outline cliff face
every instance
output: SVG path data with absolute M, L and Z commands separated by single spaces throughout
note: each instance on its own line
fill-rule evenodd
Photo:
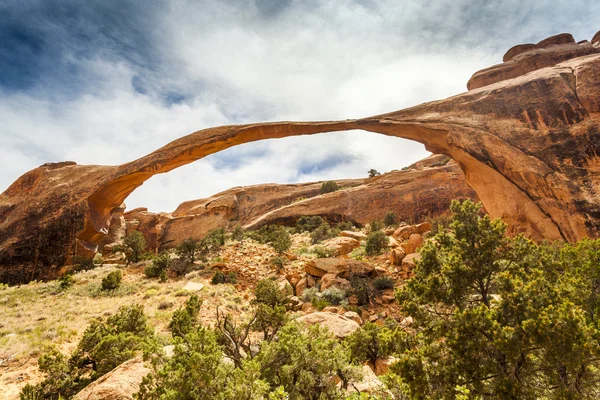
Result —
M 162 249 L 174 247 L 188 237 L 203 238 L 209 230 L 219 227 L 232 227 L 238 224 L 248 229 L 254 229 L 266 224 L 276 223 L 292 225 L 303 215 L 319 215 L 331 221 L 351 221 L 360 225 L 364 225 L 374 220 L 382 220 L 386 212 L 394 212 L 401 221 L 420 221 L 429 216 L 434 216 L 447 210 L 452 199 L 477 199 L 476 194 L 466 183 L 462 172 L 456 163 L 440 155 L 430 157 L 402 171 L 394 171 L 372 178 L 336 181 L 341 190 L 320 195 L 321 182 L 298 184 L 267 184 L 233 188 L 205 199 L 194 200 L 183 203 L 171 214 L 153 214 L 144 209 L 124 213 L 128 231 L 137 230 L 143 233 L 151 249 Z
M 533 238 L 574 241 L 586 236 L 598 237 L 600 229 L 600 128 L 600 71 L 599 38 L 596 34 L 590 44 L 574 45 L 565 38 L 542 41 L 526 52 L 513 50 L 505 64 L 475 74 L 469 85 L 473 90 L 457 96 L 391 113 L 362 119 L 330 122 L 285 122 L 218 127 L 202 130 L 181 138 L 146 156 L 127 164 L 114 167 L 63 165 L 43 166 L 25 174 L 0 196 L 0 280 L 9 281 L 56 276 L 62 262 L 75 252 L 93 251 L 108 232 L 112 215 L 132 191 L 153 175 L 165 172 L 235 145 L 263 139 L 357 129 L 415 140 L 424 144 L 430 151 L 447 155 L 457 161 L 468 183 L 475 191 L 492 217 L 502 217 L 514 232 L 523 232 Z M 503 70 L 509 63 L 521 65 L 509 74 Z M 575 45 L 588 49 L 583 52 L 572 50 Z M 528 57 L 526 69 L 520 62 Z

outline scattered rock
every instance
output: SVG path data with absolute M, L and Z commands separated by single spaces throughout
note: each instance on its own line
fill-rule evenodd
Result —
M 297 296 L 302 296 L 304 292 L 304 291 L 307 287 L 307 277 L 300 279 L 296 285 L 295 289 L 296 295 Z
M 379 376 L 384 374 L 387 373 L 390 367 L 397 359 L 394 357 L 388 357 L 390 358 L 382 359 L 377 359 L 374 367 L 374 371 L 375 375 Z
M 370 367 L 364 364 L 362 369 L 363 379 L 359 382 L 351 382 L 349 392 L 355 392 L 368 393 L 373 394 L 383 389 L 384 387 L 383 383 L 380 381 Z
M 359 241 L 364 240 L 366 240 L 366 236 L 367 237 L 364 233 L 360 232 L 348 231 L 341 231 L 339 235 L 341 237 L 347 237 L 352 238 Z
M 391 265 L 400 266 L 402 265 L 402 261 L 405 257 L 405 253 L 403 249 L 401 248 L 395 248 L 390 251 L 389 260 Z
M 411 225 L 400 226 L 393 234 L 393 237 L 397 239 L 404 240 L 408 239 L 411 235 L 419 232 L 419 230 L 417 226 Z
M 325 274 L 321 279 L 321 291 L 329 288 L 334 286 L 344 290 L 348 290 L 352 287 L 348 280 L 341 278 L 334 274 Z
M 188 282 L 183 288 L 183 290 L 196 292 L 202 290 L 205 286 L 204 284 L 195 282 Z
M 412 272 L 416 265 L 415 262 L 421 259 L 421 254 L 419 253 L 412 253 L 405 256 L 402 262 L 402 279 L 406 279 L 412 276 Z
M 405 243 L 403 247 L 405 254 L 409 254 L 414 253 L 423 245 L 424 241 L 423 237 L 420 234 L 416 233 L 415 234 L 411 234 L 407 242 L 408 243 Z
M 359 314 L 353 311 L 348 311 L 344 313 L 343 316 L 356 322 L 359 324 L 362 324 L 363 322 Z
M 355 331 L 360 327 L 358 323 L 353 320 L 337 314 L 329 312 L 315 312 L 298 318 L 297 321 L 311 325 L 318 324 L 326 327 L 338 338 L 343 338 L 349 335 Z
M 360 242 L 356 239 L 348 237 L 336 237 L 323 242 L 323 246 L 334 251 L 338 255 L 345 255 L 351 252 L 356 248 L 360 246 Z
M 311 260 L 306 263 L 305 268 L 306 272 L 312 276 L 321 277 L 328 273 L 337 275 L 345 278 L 350 274 L 358 274 L 369 275 L 373 273 L 374 267 L 365 262 L 349 259 L 327 258 L 321 258 L 317 259 Z
M 127 361 L 117 367 L 89 385 L 72 398 L 75 400 L 126 400 L 133 399 L 133 394 L 138 392 L 141 383 L 143 379 L 151 370 L 145 366 L 141 357 L 137 357 Z
M 416 226 L 419 234 L 423 234 L 431 231 L 432 227 L 431 223 L 427 222 L 424 222 L 417 225 Z

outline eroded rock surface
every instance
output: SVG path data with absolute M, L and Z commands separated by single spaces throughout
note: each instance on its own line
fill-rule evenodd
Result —
M 553 43 L 561 38 L 538 44 L 537 48 L 514 55 L 512 59 L 492 69 L 475 74 L 468 86 L 473 90 L 453 97 L 386 114 L 361 119 L 329 122 L 282 122 L 219 127 L 202 130 L 176 140 L 146 156 L 121 166 L 82 166 L 66 163 L 44 165 L 23 175 L 0 196 L 0 281 L 14 282 L 58 276 L 62 267 L 73 255 L 93 252 L 108 232 L 112 216 L 130 193 L 153 175 L 166 172 L 214 153 L 239 144 L 265 139 L 358 129 L 415 140 L 424 144 L 428 150 L 449 156 L 458 162 L 468 183 L 475 191 L 492 217 L 502 217 L 513 232 L 522 232 L 535 239 L 576 241 L 586 236 L 598 237 L 600 228 L 600 59 L 597 34 L 592 43 Z

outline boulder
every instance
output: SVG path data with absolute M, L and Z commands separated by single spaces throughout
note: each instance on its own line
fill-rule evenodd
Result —
M 145 364 L 140 356 L 125 362 L 93 382 L 73 397 L 73 400 L 128 400 L 133 399 L 133 394 L 137 393 L 140 385 L 144 377 L 151 371 Z
M 318 324 L 327 327 L 332 334 L 338 338 L 343 338 L 349 335 L 361 327 L 357 322 L 344 316 L 329 312 L 315 312 L 298 318 L 297 321 L 303 323 L 310 325 Z
M 413 225 L 407 225 L 399 227 L 393 234 L 393 237 L 397 239 L 404 240 L 408 239 L 409 238 L 411 234 L 419 233 L 419 229 L 417 226 Z
M 431 231 L 432 227 L 431 223 L 429 222 L 424 222 L 416 225 L 419 234 L 423 234 Z
M 379 376 L 384 374 L 388 372 L 390 367 L 397 359 L 394 357 L 388 357 L 390 358 L 382 359 L 377 359 L 375 363 L 374 370 L 375 375 Z
M 322 291 L 334 286 L 344 290 L 350 290 L 351 286 L 349 281 L 338 276 L 334 274 L 325 274 L 321 279 L 320 289 Z
M 349 253 L 356 248 L 360 246 L 360 242 L 356 239 L 348 237 L 337 237 L 325 241 L 322 245 L 327 248 L 332 250 L 338 255 L 345 255 Z
M 600 44 L 600 31 L 598 31 L 593 37 L 591 41 L 591 43 L 595 45 L 596 44 Z
M 537 48 L 546 48 L 552 46 L 566 44 L 575 44 L 575 39 L 571 34 L 567 33 L 561 33 L 563 34 L 554 35 L 547 38 L 537 43 Z
M 349 259 L 327 258 L 321 258 L 307 261 L 305 269 L 308 274 L 317 277 L 321 277 L 327 274 L 333 274 L 341 277 L 346 278 L 351 274 L 371 275 L 374 270 L 373 266 L 365 262 Z
M 388 247 L 392 248 L 396 248 L 400 246 L 400 244 L 394 237 L 390 236 L 388 238 Z
M 363 322 L 359 314 L 353 311 L 348 311 L 344 313 L 343 316 L 356 322 L 359 324 L 362 324 Z
M 403 247 L 405 254 L 415 253 L 419 248 L 423 245 L 424 241 L 423 237 L 420 234 L 416 233 L 411 235 L 410 236 L 407 242 L 408 243 L 405 243 Z
M 537 45 L 530 43 L 526 44 L 522 44 L 516 45 L 512 47 L 507 51 L 503 57 L 503 62 L 506 62 L 511 60 L 517 56 L 518 55 L 534 49 L 538 49 Z
M 384 389 L 384 384 L 380 381 L 372 370 L 368 365 L 363 365 L 361 372 L 363 376 L 361 382 L 351 382 L 349 390 L 350 393 L 358 391 L 358 392 L 363 393 L 375 394 L 375 393 Z
M 389 260 L 390 260 L 390 264 L 396 266 L 400 266 L 402 265 L 402 261 L 405 257 L 405 253 L 403 249 L 401 248 L 395 248 L 390 251 Z
M 296 285 L 295 289 L 296 295 L 296 296 L 300 296 L 299 297 L 303 295 L 304 291 L 307 287 L 307 278 L 305 277 L 301 279 L 300 279 Z
M 341 237 L 347 237 L 352 238 L 359 241 L 364 240 L 366 240 L 366 236 L 367 237 L 364 233 L 360 232 L 350 231 L 341 231 L 339 235 Z
M 292 286 L 291 285 L 288 280 L 283 277 L 282 277 L 276 281 L 276 283 L 280 291 L 284 293 L 288 296 L 292 296 L 294 295 L 294 291 Z
M 205 286 L 204 284 L 195 282 L 188 282 L 183 288 L 183 290 L 196 292 L 202 290 Z
M 402 262 L 402 279 L 406 279 L 412 276 L 412 272 L 416 265 L 416 261 L 420 260 L 421 258 L 421 254 L 419 253 L 412 253 L 405 256 Z
M 300 274 L 298 273 L 289 273 L 285 275 L 286 278 L 292 287 L 296 287 L 298 283 L 301 279 L 302 278 Z

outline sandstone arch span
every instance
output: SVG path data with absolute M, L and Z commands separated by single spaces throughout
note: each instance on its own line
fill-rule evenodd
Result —
M 324 122 L 286 122 L 217 127 L 203 130 L 181 138 L 144 157 L 120 166 L 83 166 L 66 163 L 44 165 L 23 175 L 0 196 L 0 270 L 3 276 L 19 276 L 21 280 L 57 276 L 66 258 L 82 249 L 93 250 L 106 231 L 112 213 L 132 191 L 153 175 L 162 173 L 235 145 L 263 139 L 357 129 L 419 141 L 431 152 L 447 154 L 458 162 L 466 178 L 493 217 L 502 217 L 514 232 L 523 232 L 532 238 L 574 241 L 586 236 L 598 237 L 600 232 L 600 56 L 595 46 L 583 56 L 572 48 L 580 44 L 561 44 L 551 55 L 544 49 L 544 65 L 552 64 L 525 74 L 510 73 L 511 79 L 498 81 L 493 67 L 477 77 L 480 87 L 457 96 L 391 113 L 355 120 Z M 501 68 L 520 68 L 517 62 Z M 564 61 L 564 52 L 571 54 L 571 59 Z M 40 275 L 39 268 L 50 272 Z M 558 63 L 550 62 L 555 55 Z

